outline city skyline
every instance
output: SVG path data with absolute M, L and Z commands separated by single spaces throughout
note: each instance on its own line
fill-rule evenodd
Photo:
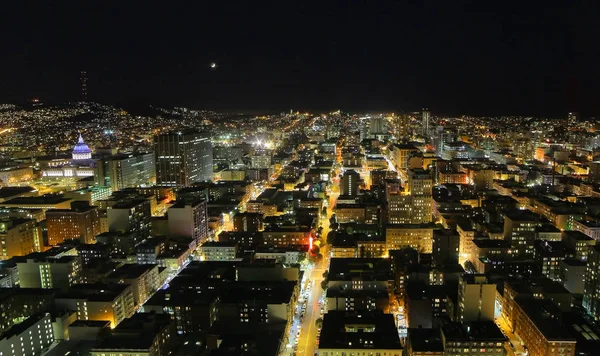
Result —
M 335 4 L 295 3 L 266 6 L 259 4 L 196 4 L 187 8 L 174 5 L 160 8 L 130 4 L 116 7 L 81 4 L 71 7 L 56 4 L 25 8 L 13 4 L 13 14 L 28 14 L 24 17 L 13 16 L 3 23 L 10 28 L 5 54 L 0 61 L 3 80 L 0 84 L 0 101 L 17 102 L 34 97 L 50 103 L 78 100 L 81 96 L 81 72 L 86 71 L 87 95 L 90 101 L 112 104 L 151 104 L 169 106 L 184 106 L 201 109 L 262 111 L 295 109 L 317 111 L 343 110 L 354 111 L 415 111 L 426 107 L 443 114 L 551 116 L 561 117 L 568 111 L 578 111 L 584 117 L 598 117 L 600 109 L 594 96 L 598 91 L 598 52 L 594 48 L 594 4 L 545 3 L 542 9 L 533 3 L 496 6 L 465 1 L 449 3 L 440 1 L 427 4 L 404 4 L 397 2 Z

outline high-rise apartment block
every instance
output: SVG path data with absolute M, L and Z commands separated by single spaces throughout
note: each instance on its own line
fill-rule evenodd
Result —
M 190 186 L 192 183 L 212 180 L 213 168 L 212 147 L 210 133 L 187 130 L 189 131 L 167 133 L 158 135 L 154 137 L 157 182 L 158 185 L 164 186 L 183 187 Z
M 458 316 L 457 320 L 463 323 L 475 321 L 494 321 L 496 293 L 496 285 L 488 281 L 485 275 L 463 274 L 459 279 L 458 302 Z

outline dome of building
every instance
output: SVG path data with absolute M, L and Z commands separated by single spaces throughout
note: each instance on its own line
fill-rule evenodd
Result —
M 79 137 L 78 142 L 75 146 L 72 153 L 72 159 L 75 160 L 87 160 L 91 159 L 91 149 L 85 143 L 80 133 Z

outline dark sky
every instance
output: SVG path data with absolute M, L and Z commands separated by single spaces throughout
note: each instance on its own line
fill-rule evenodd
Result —
M 579 111 L 585 116 L 600 116 L 600 9 L 595 0 L 499 1 L 424 0 L 406 1 L 318 1 L 282 0 L 269 2 L 212 0 L 151 2 L 133 1 L 17 1 L 18 5 L 3 5 L 0 14 L 0 102 L 15 101 L 38 95 L 47 102 L 78 99 L 79 70 L 88 70 L 90 100 L 108 103 L 156 103 L 162 105 L 183 105 L 198 108 L 272 110 L 288 109 L 415 110 L 425 106 L 438 113 L 561 115 L 568 111 Z M 211 60 L 218 64 L 217 70 L 209 70 Z

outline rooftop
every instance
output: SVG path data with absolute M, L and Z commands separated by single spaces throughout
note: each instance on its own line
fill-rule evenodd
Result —
M 563 341 L 576 342 L 576 340 L 568 331 L 565 325 L 561 321 L 560 312 L 554 304 L 549 300 L 515 298 L 515 301 L 525 313 L 535 326 L 544 336 L 549 341 Z
M 454 323 L 449 323 L 443 326 L 442 330 L 446 339 L 456 341 L 472 341 L 476 342 L 481 341 L 490 341 L 505 342 L 507 340 L 503 333 L 493 321 L 477 321 L 464 325 L 456 322 Z
M 408 342 L 413 352 L 444 352 L 444 346 L 441 337 L 441 333 L 440 329 L 422 328 L 409 328 L 407 334 Z
M 342 311 L 330 311 L 324 315 L 323 324 L 319 345 L 319 349 L 358 349 L 401 350 L 402 348 L 396 328 L 393 315 L 380 312 L 350 313 Z

